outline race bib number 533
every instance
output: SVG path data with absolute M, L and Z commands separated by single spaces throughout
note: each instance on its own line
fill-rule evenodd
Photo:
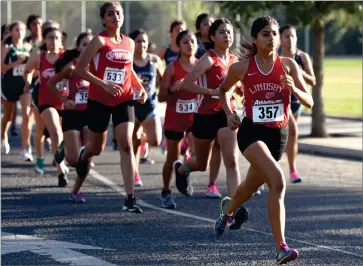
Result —
M 253 106 L 253 122 L 276 122 L 283 121 L 284 117 L 284 106 L 281 102 L 281 104 L 263 105 Z
M 124 84 L 125 76 L 125 69 L 121 69 L 106 67 L 103 80 L 107 82 L 118 84 Z

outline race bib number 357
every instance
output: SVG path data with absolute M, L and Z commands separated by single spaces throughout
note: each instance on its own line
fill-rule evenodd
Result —
M 283 121 L 284 117 L 284 106 L 281 102 L 281 104 L 263 105 L 253 106 L 253 122 L 276 122 Z
M 124 84 L 125 76 L 125 69 L 121 69 L 106 67 L 103 80 L 107 82 L 118 84 Z
M 188 100 L 182 101 L 184 100 L 178 100 L 176 104 L 176 112 L 179 113 L 184 114 L 191 113 L 195 113 L 197 106 L 197 104 L 195 100 Z

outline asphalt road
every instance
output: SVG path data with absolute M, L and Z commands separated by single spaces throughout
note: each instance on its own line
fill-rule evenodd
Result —
M 160 210 L 161 170 L 164 158 L 159 149 L 153 149 L 149 155 L 157 162 L 153 165 L 141 165 L 140 170 L 144 186 L 136 189 L 136 195 L 143 205 L 143 214 L 123 213 L 122 179 L 119 164 L 119 155 L 108 146 L 103 154 L 95 160 L 96 166 L 84 185 L 83 192 L 88 202 L 84 204 L 73 204 L 69 199 L 71 187 L 75 179 L 75 170 L 71 169 L 69 186 L 65 188 L 56 188 L 57 180 L 55 168 L 50 165 L 52 156 L 48 153 L 46 160 L 46 173 L 42 176 L 37 176 L 33 170 L 33 164 L 24 162 L 19 159 L 19 137 L 11 138 L 12 150 L 9 155 L 2 155 L 1 161 L 2 201 L 2 265 L 186 265 L 272 265 L 275 261 L 274 247 L 267 216 L 267 190 L 260 196 L 254 196 L 246 205 L 250 213 L 250 218 L 241 230 L 228 233 L 218 240 L 213 237 L 212 223 L 218 216 L 219 200 L 208 199 L 204 197 L 207 183 L 207 173 L 198 173 L 191 175 L 195 193 L 193 197 L 186 198 L 173 189 L 177 208 L 175 212 Z M 363 254 L 362 241 L 362 162 L 305 155 L 300 155 L 298 160 L 300 173 L 305 178 L 302 184 L 288 184 L 286 196 L 287 222 L 286 234 L 288 246 L 299 249 L 302 258 L 290 265 L 362 265 Z M 22 236 L 15 237 L 19 242 L 13 242 L 4 237 L 4 233 L 37 237 L 47 241 L 44 245 Z M 226 195 L 225 178 L 225 171 L 222 166 L 218 182 L 221 192 Z M 49 241 L 52 240 L 103 248 L 95 249 L 78 247 L 68 248 L 67 244 Z M 246 173 L 247 163 L 240 155 L 240 169 L 243 178 Z M 286 156 L 280 161 L 286 174 L 288 173 Z

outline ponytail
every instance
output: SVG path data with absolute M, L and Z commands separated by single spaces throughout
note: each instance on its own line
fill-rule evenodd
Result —
M 65 52 L 62 57 L 55 62 L 54 68 L 56 73 L 58 73 L 68 64 L 72 61 L 79 56 L 80 52 L 79 53 L 78 49 L 71 49 L 73 50 L 69 50 L 65 51 Z
M 257 54 L 257 48 L 256 44 L 253 43 L 252 46 L 250 43 L 243 41 L 242 42 L 239 49 L 237 51 L 237 57 L 239 61 L 247 61 L 249 60 Z

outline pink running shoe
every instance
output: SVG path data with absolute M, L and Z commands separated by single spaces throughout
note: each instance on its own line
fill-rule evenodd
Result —
M 149 149 L 148 144 L 146 141 L 144 144 L 143 142 L 140 146 L 140 149 L 141 153 L 145 153 L 144 154 L 148 152 L 148 147 Z
M 296 171 L 292 172 L 290 174 L 290 179 L 292 183 L 298 183 L 302 182 L 302 178 L 300 177 Z
M 207 192 L 205 193 L 206 197 L 213 198 L 221 198 L 222 196 L 219 191 L 217 186 L 214 184 L 210 185 L 209 184 Z
M 134 182 L 134 186 L 138 187 L 142 187 L 143 185 L 143 184 L 139 175 L 135 173 Z

